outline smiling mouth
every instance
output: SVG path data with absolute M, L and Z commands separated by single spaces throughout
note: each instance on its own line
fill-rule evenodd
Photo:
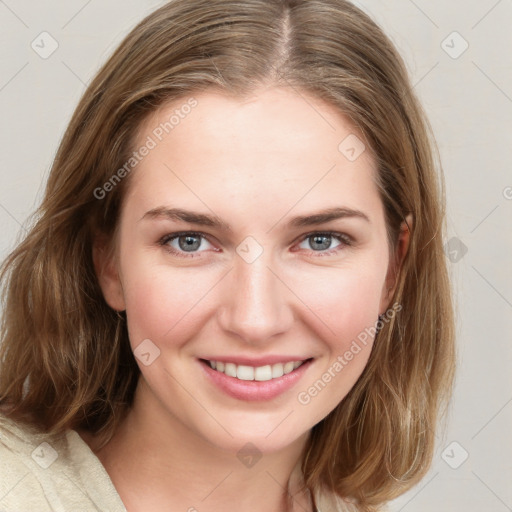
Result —
M 201 361 L 217 372 L 223 373 L 230 377 L 245 381 L 268 381 L 279 378 L 292 372 L 307 362 L 313 360 L 310 358 L 305 360 L 291 361 L 284 363 L 277 363 L 256 367 L 244 365 L 237 365 L 233 363 L 226 363 L 219 361 L 214 361 L 201 359 Z

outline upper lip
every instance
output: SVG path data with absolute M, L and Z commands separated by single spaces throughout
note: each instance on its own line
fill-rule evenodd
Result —
M 242 365 L 258 367 L 280 363 L 284 364 L 288 362 L 305 361 L 312 358 L 310 357 L 276 355 L 270 355 L 256 358 L 244 356 L 215 356 L 200 358 L 211 361 L 218 361 L 226 363 L 232 363 L 238 365 Z

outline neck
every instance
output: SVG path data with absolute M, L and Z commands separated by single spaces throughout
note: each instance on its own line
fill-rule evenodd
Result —
M 146 510 L 159 511 L 215 512 L 229 510 L 235 507 L 248 512 L 272 512 L 295 511 L 308 512 L 312 510 L 309 492 L 303 489 L 300 467 L 301 453 L 308 438 L 306 434 L 282 450 L 271 453 L 264 453 L 256 463 L 244 465 L 235 452 L 218 447 L 193 431 L 174 416 L 157 414 L 143 389 L 145 384 L 139 384 L 133 407 L 110 442 L 96 453 L 110 477 L 128 511 L 133 512 Z M 93 449 L 94 444 L 90 437 L 83 436 Z

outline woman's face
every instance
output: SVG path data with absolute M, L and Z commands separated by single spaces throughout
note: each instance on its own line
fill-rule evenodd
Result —
M 139 403 L 158 417 L 178 422 L 192 433 L 224 449 L 237 450 L 250 440 L 261 452 L 279 450 L 299 438 L 336 407 L 354 385 L 366 365 L 373 342 L 373 329 L 378 318 L 390 305 L 388 297 L 390 258 L 383 207 L 375 183 L 376 165 L 351 124 L 332 107 L 311 96 L 285 88 L 260 89 L 243 102 L 210 91 L 177 101 L 151 116 L 141 129 L 133 175 L 120 218 L 117 259 L 100 277 L 106 299 L 113 308 L 126 310 L 130 340 L 143 376 Z M 207 361 L 221 362 L 216 370 Z

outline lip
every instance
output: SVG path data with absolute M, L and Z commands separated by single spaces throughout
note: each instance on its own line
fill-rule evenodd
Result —
M 288 374 L 278 378 L 267 381 L 243 381 L 212 369 L 207 361 L 199 358 L 198 362 L 208 378 L 221 390 L 228 395 L 239 400 L 250 401 L 261 401 L 270 400 L 290 389 L 299 381 L 312 363 L 313 359 L 309 358 L 300 366 Z M 292 359 L 286 357 L 275 361 L 276 362 L 304 360 L 300 358 Z M 266 363 L 255 365 L 251 363 L 250 366 L 264 366 Z M 234 363 L 237 364 L 245 364 L 243 363 Z M 267 358 L 265 361 L 271 360 Z

